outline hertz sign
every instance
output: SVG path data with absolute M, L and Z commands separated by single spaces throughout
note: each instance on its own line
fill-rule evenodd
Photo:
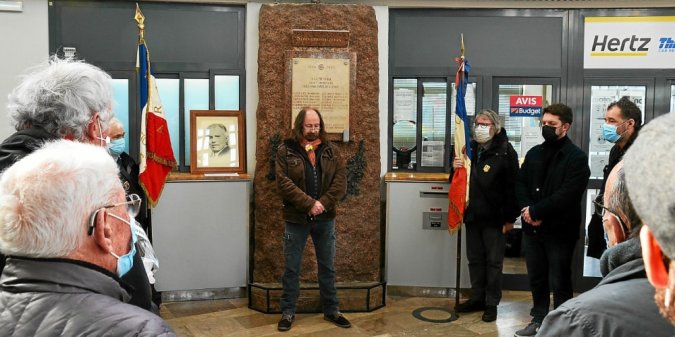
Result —
M 675 68 L 675 16 L 647 16 L 643 17 L 586 17 L 584 33 L 584 68 L 589 69 L 595 68 L 632 69 L 662 69 Z

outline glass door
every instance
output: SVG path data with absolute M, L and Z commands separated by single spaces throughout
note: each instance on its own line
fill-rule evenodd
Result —
M 525 155 L 532 147 L 543 142 L 540 125 L 541 115 L 543 108 L 558 101 L 560 86 L 560 80 L 556 78 L 495 78 L 493 82 L 494 87 L 493 106 L 502 120 L 510 142 L 518 154 L 521 164 L 524 159 Z M 504 279 L 504 289 L 524 290 L 529 289 L 525 259 L 522 247 L 522 226 L 519 217 L 513 229 L 507 236 L 506 249 L 503 267 Z

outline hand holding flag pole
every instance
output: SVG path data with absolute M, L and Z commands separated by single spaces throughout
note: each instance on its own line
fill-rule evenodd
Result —
M 136 5 L 135 19 L 139 30 L 139 37 L 137 59 L 137 69 L 139 81 L 139 97 L 141 113 L 140 147 L 139 164 L 140 168 L 139 181 L 148 198 L 148 203 L 151 207 L 155 207 L 163 189 L 167 175 L 177 164 L 173 153 L 168 126 L 163 111 L 162 105 L 152 71 L 149 54 L 144 37 L 144 17 L 137 3 Z
M 469 122 L 465 102 L 465 97 L 470 67 L 464 56 L 465 48 L 464 48 L 463 33 L 461 39 L 461 56 L 454 59 L 458 64 L 455 80 L 456 96 L 455 126 L 454 143 L 454 151 L 455 157 L 463 160 L 463 167 L 455 168 L 449 191 L 448 229 L 451 235 L 459 230 L 463 221 L 464 211 L 469 199 L 469 180 L 471 169 L 471 159 L 470 136 L 468 126 Z

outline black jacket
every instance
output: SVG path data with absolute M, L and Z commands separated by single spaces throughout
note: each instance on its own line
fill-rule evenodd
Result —
M 59 137 L 55 136 L 39 127 L 33 127 L 16 132 L 6 139 L 0 145 L 0 172 L 3 171 L 16 162 L 39 148 L 46 142 L 60 139 Z
M 469 202 L 465 211 L 464 220 L 466 224 L 486 224 L 496 227 L 500 227 L 506 223 L 514 223 L 520 212 L 515 195 L 515 187 L 518 170 L 518 158 L 517 154 L 508 140 L 506 132 L 503 128 L 495 136 L 487 149 L 478 157 L 478 144 L 475 140 L 470 142 L 472 151 Z
M 596 287 L 564 303 L 546 316 L 537 336 L 577 336 L 581 337 L 594 336 L 610 336 L 614 337 L 629 336 L 674 336 L 675 328 L 664 318 L 659 313 L 658 308 L 654 302 L 654 289 L 647 279 L 643 262 L 639 252 L 632 252 L 621 265 L 617 266 L 606 275 Z M 634 240 L 639 242 L 639 238 L 634 238 L 628 241 L 607 250 L 606 254 L 624 244 L 630 245 L 631 249 L 640 249 L 640 245 L 628 242 Z
M 120 179 L 126 194 L 136 194 L 140 197 L 142 201 L 140 210 L 138 214 L 135 218 L 146 232 L 146 233 L 150 233 L 149 228 L 150 224 L 149 213 L 147 210 L 147 198 L 145 193 L 139 183 L 138 176 L 139 178 L 139 167 L 135 160 L 125 152 L 122 152 L 116 161 L 117 164 L 120 171 Z
M 137 336 L 168 337 L 176 335 L 161 318 L 152 313 L 137 307 L 124 303 L 129 297 L 128 293 L 122 288 L 115 275 L 97 266 L 83 262 L 63 259 L 27 259 L 10 257 L 0 279 L 0 336 L 38 336 Z
M 523 229 L 525 233 L 550 238 L 569 240 L 573 241 L 578 239 L 582 213 L 582 198 L 590 176 L 587 155 L 566 136 L 557 141 L 559 149 L 553 154 L 548 165 L 545 161 L 545 146 L 551 146 L 546 143 L 535 146 L 527 154 L 519 172 L 516 188 L 516 195 L 521 208 L 529 207 L 531 217 L 535 220 L 542 220 L 542 225 L 535 227 L 523 220 Z

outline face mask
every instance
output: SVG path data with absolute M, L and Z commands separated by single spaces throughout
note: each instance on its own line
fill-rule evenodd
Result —
M 117 274 L 120 278 L 130 271 L 133 265 L 133 262 L 136 251 L 135 245 L 137 241 L 136 233 L 134 227 L 131 222 L 123 219 L 111 213 L 107 214 L 129 225 L 131 233 L 131 247 L 130 251 L 126 254 L 122 256 L 117 255 L 111 251 L 111 255 L 117 258 Z M 129 214 L 129 220 L 134 218 Z
M 622 136 L 617 133 L 617 126 L 604 123 L 602 126 L 603 138 L 608 141 L 612 143 L 614 143 L 620 139 L 621 137 Z
M 116 139 L 111 141 L 109 146 L 108 147 L 109 152 L 112 156 L 116 157 L 120 156 L 122 152 L 124 152 L 126 146 L 124 137 L 119 139 Z
M 551 126 L 545 125 L 546 126 L 542 126 L 542 135 L 546 142 L 552 142 L 557 140 L 558 139 L 558 135 L 556 133 L 556 128 Z
M 97 138 L 104 143 L 100 144 L 100 146 L 103 146 L 107 148 L 105 149 L 108 149 L 110 142 L 110 137 L 107 137 L 103 138 L 102 133 L 102 129 L 100 119 L 97 119 L 98 124 L 99 128 L 99 132 L 100 136 L 96 137 Z
M 491 139 L 492 137 L 490 134 L 490 126 L 484 125 L 476 125 L 474 129 L 474 133 L 475 139 L 477 142 L 482 144 L 485 143 Z

